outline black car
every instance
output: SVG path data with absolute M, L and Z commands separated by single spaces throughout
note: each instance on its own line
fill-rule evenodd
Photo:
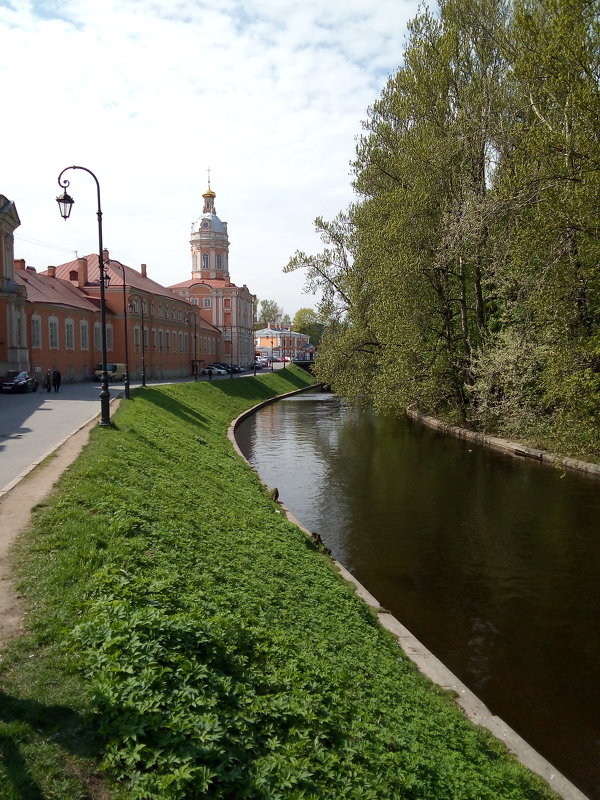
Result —
M 38 383 L 36 379 L 30 375 L 25 371 L 18 372 L 10 370 L 6 377 L 3 377 L 1 387 L 3 391 L 10 391 L 14 393 L 20 392 L 37 391 L 38 387 Z

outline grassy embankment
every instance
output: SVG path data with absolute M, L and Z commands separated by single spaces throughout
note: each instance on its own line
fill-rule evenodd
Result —
M 32 605 L 29 633 L 12 646 L 2 665 L 0 716 L 0 796 L 5 800 L 99 798 L 326 798 L 537 799 L 553 797 L 545 786 L 519 766 L 493 738 L 469 724 L 446 696 L 419 675 L 389 635 L 306 537 L 285 519 L 251 470 L 235 454 L 225 432 L 232 418 L 260 400 L 299 387 L 310 378 L 292 369 L 242 380 L 178 384 L 141 390 L 114 415 L 114 429 L 94 429 L 88 448 L 61 480 L 50 501 L 37 511 L 31 533 L 21 543 L 19 557 L 24 592 Z M 96 773 L 102 758 L 110 778 Z

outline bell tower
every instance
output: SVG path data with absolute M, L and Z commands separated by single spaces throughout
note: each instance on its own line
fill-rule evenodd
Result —
M 193 223 L 190 243 L 192 255 L 192 278 L 196 280 L 219 280 L 230 281 L 228 260 L 229 256 L 229 242 L 227 230 L 227 223 L 220 220 L 216 213 L 215 202 L 216 193 L 211 189 L 209 176 L 208 187 L 202 196 L 204 201 L 202 215 Z

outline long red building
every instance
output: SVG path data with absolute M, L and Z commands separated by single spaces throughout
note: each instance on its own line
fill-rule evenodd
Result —
M 197 270 L 197 236 L 192 239 L 192 279 L 168 288 L 150 279 L 145 263 L 137 270 L 111 257 L 107 249 L 103 252 L 104 271 L 109 281 L 105 289 L 107 361 L 128 363 L 130 379 L 140 379 L 144 364 L 147 378 L 176 378 L 188 376 L 205 364 L 222 360 L 234 360 L 248 367 L 253 362 L 254 350 L 252 323 L 255 298 L 246 287 L 238 287 L 229 280 L 227 228 L 214 213 L 214 192 L 209 188 L 204 196 L 204 212 L 198 223 L 198 231 L 210 233 L 203 243 L 206 264 L 212 259 L 213 271 Z M 47 370 L 59 369 L 65 382 L 91 379 L 101 359 L 100 274 L 98 254 L 92 254 L 39 271 L 14 256 L 14 231 L 20 224 L 15 204 L 0 194 L 0 376 L 11 370 L 27 370 L 40 380 Z

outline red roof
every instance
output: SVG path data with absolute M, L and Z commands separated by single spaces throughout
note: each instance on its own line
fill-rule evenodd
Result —
M 170 290 L 149 278 L 145 277 L 138 271 L 111 258 L 105 265 L 105 269 L 110 278 L 110 286 L 123 286 L 123 270 L 125 274 L 125 282 L 127 287 L 148 293 L 169 298 L 173 300 L 181 301 L 181 297 Z M 88 272 L 88 285 L 99 284 L 100 275 L 99 270 L 99 261 L 97 253 L 81 257 L 86 259 Z M 69 281 L 70 273 L 78 270 L 78 261 L 74 260 L 56 267 L 56 276 Z
M 86 311 L 98 311 L 98 305 L 81 292 L 79 288 L 68 281 L 27 270 L 14 269 L 14 280 L 26 288 L 28 301 L 74 307 Z

